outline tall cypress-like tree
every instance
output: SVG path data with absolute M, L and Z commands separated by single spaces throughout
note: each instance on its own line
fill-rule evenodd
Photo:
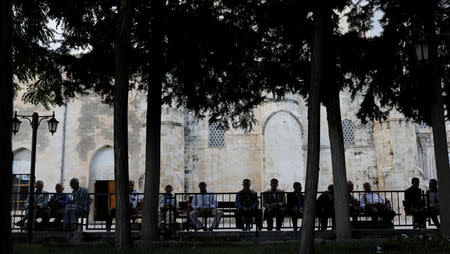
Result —
M 324 77 L 323 76 L 324 69 L 325 33 L 329 14 L 329 10 L 323 6 L 319 6 L 313 11 L 314 29 L 312 41 L 311 66 L 311 73 L 310 88 L 308 102 L 308 149 L 307 166 L 305 190 L 305 197 L 304 214 L 302 222 L 299 251 L 300 254 L 310 254 L 314 253 L 314 239 L 315 219 L 316 201 L 319 173 L 320 139 L 320 92 Z
M 366 65 L 360 66 L 359 80 L 359 86 L 367 85 L 367 92 L 358 115 L 363 121 L 370 119 L 381 119 L 387 116 L 390 109 L 396 108 L 408 118 L 418 122 L 426 122 L 432 127 L 436 166 L 440 193 L 450 193 L 450 172 L 448 159 L 447 138 L 444 120 L 449 119 L 449 112 L 444 110 L 444 106 L 448 107 L 450 102 L 448 94 L 449 88 L 449 75 L 441 70 L 448 70 L 449 44 L 447 37 L 440 36 L 449 32 L 449 1 L 442 0 L 420 1 L 421 0 L 405 1 L 372 0 L 367 2 L 366 11 L 360 14 L 370 18 L 374 10 L 378 10 L 384 14 L 380 21 L 383 30 L 380 36 L 371 40 L 364 57 Z M 428 42 L 428 51 L 429 59 L 425 62 L 419 62 L 416 57 L 415 46 L 422 38 Z M 440 195 L 440 209 L 442 215 L 450 213 L 450 197 L 446 195 Z M 442 216 L 441 233 L 450 235 L 450 217 Z
M 163 1 L 159 0 L 151 0 L 150 5 L 150 62 L 147 103 L 146 128 L 146 146 L 145 179 L 145 192 L 143 208 L 143 216 L 142 235 L 141 239 L 145 241 L 154 241 L 159 240 L 158 221 L 158 210 L 160 178 L 160 163 L 161 117 L 162 95 L 162 85 L 164 72 L 162 67 L 163 63 L 162 42 L 163 44 L 163 17 L 162 13 L 163 5 Z
M 120 0 L 119 11 L 119 17 L 117 25 L 115 52 L 115 67 L 116 75 L 114 93 L 114 162 L 115 188 L 116 200 L 117 207 L 115 211 L 116 217 L 115 245 L 117 250 L 124 250 L 131 247 L 131 229 L 130 225 L 129 194 L 129 186 L 128 138 L 128 100 L 129 78 L 129 61 L 128 56 L 130 45 L 130 15 L 132 0 Z

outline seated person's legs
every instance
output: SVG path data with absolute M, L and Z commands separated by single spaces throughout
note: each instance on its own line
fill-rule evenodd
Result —
M 236 210 L 235 215 L 236 223 L 236 227 L 239 229 L 244 229 L 244 217 L 243 219 L 244 215 L 244 211 L 238 210 Z
M 44 228 L 44 229 L 48 226 L 49 218 L 49 209 L 47 208 L 41 208 L 37 207 L 35 211 L 35 221 L 38 218 L 42 218 L 42 225 Z
M 61 226 L 59 225 L 62 219 L 63 221 L 65 208 L 63 207 L 56 207 L 58 208 L 54 208 L 50 209 L 50 217 L 54 217 L 55 219 L 53 223 L 57 226 Z
M 373 223 L 377 223 L 378 222 L 378 218 L 380 215 L 379 210 L 376 208 L 372 206 L 368 207 L 366 207 L 366 209 L 364 213 L 365 215 L 370 216 L 372 217 L 372 221 Z
M 275 216 L 275 212 L 273 208 L 269 207 L 268 206 L 265 210 L 264 215 L 264 219 L 267 220 L 268 229 L 270 232 L 273 228 L 273 217 Z
M 292 220 L 294 231 L 297 231 L 298 225 L 298 219 L 300 216 L 300 212 L 299 214 L 298 209 L 294 208 L 291 208 L 290 211 L 289 211 L 292 218 Z
M 257 230 L 261 230 L 262 228 L 262 211 L 259 209 L 255 209 L 253 212 L 256 222 L 256 224 Z
M 79 214 L 78 208 L 76 205 L 70 204 L 71 205 L 67 205 L 65 209 L 64 220 L 64 225 L 65 229 L 69 229 L 73 230 L 76 229 L 77 224 L 78 212 Z
M 215 209 L 211 209 L 211 215 L 212 217 L 213 215 L 214 219 L 211 225 L 211 229 L 215 229 L 219 227 L 218 226 L 222 217 L 223 217 L 223 212 L 221 210 Z
M 276 209 L 276 230 L 280 230 L 281 229 L 285 214 L 286 210 L 285 206 L 280 208 Z
M 389 206 L 385 206 L 382 208 L 378 210 L 380 210 L 382 219 L 384 223 L 392 223 L 392 221 L 395 216 L 395 212 Z
M 439 215 L 439 211 L 435 208 L 434 207 L 430 207 L 428 211 L 428 215 L 432 220 L 434 224 L 437 228 L 440 228 L 440 223 L 437 217 Z
M 203 227 L 203 225 L 202 223 L 198 218 L 200 214 L 199 210 L 197 209 L 196 209 L 189 212 L 189 216 L 190 220 L 194 223 L 196 229 L 199 229 Z

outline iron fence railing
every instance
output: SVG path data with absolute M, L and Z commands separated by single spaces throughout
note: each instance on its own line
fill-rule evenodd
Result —
M 67 204 L 60 202 L 60 206 L 56 205 L 52 200 L 58 199 L 62 200 L 61 194 L 47 193 L 49 201 L 46 206 L 35 209 L 35 220 L 31 220 L 31 216 L 27 216 L 26 204 L 23 206 L 24 192 L 14 192 L 11 200 L 22 200 L 20 205 L 13 204 L 11 212 L 12 218 L 12 231 L 19 232 L 27 229 L 25 220 L 34 221 L 35 230 L 72 230 L 76 228 L 86 231 L 106 231 L 115 229 L 114 218 L 115 197 L 114 193 L 89 193 L 92 203 L 87 207 L 70 206 L 71 194 L 67 193 L 69 200 Z M 199 193 L 177 193 L 170 196 L 160 193 L 160 200 L 158 221 L 161 232 L 172 232 L 184 230 L 211 230 L 212 227 L 219 230 L 241 230 L 236 219 L 236 192 L 231 193 L 207 193 L 207 195 L 199 195 Z M 403 205 L 404 197 L 404 191 L 375 191 L 384 199 L 389 201 L 391 209 L 394 213 L 392 221 L 387 226 L 394 229 L 405 229 L 413 227 L 413 220 L 411 215 L 406 213 Z M 258 217 L 258 212 L 254 213 L 244 219 L 244 226 L 250 226 L 248 230 L 256 230 L 259 225 L 258 218 L 262 218 L 261 230 L 266 230 L 270 228 L 267 221 L 267 210 L 264 206 L 263 194 L 258 194 L 256 204 L 252 204 L 263 217 Z M 356 214 L 352 212 L 350 220 L 354 228 L 360 228 L 381 226 L 381 222 L 377 223 L 371 222 L 373 217 L 358 209 Z M 136 207 L 130 206 L 131 230 L 139 230 L 142 222 L 142 201 L 144 194 L 138 194 L 136 198 Z M 317 230 L 332 230 L 335 225 L 331 213 L 322 216 L 317 215 L 315 226 Z M 292 218 L 288 209 L 284 209 L 281 230 L 293 230 Z M 363 198 L 364 192 L 352 192 L 351 194 L 359 201 Z M 431 220 L 427 219 L 427 228 L 435 228 Z M 276 215 L 273 221 L 273 228 L 276 229 Z M 207 209 L 212 202 L 215 209 Z M 281 194 L 286 201 L 287 193 Z M 301 225 L 301 216 L 298 220 L 299 228 Z M 318 192 L 318 197 L 325 192 Z M 320 217 L 324 217 L 321 221 Z

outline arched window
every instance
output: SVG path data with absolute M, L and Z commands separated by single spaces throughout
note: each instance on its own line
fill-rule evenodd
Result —
M 209 147 L 217 148 L 224 147 L 225 143 L 225 131 L 223 127 L 218 123 L 216 122 L 217 123 L 210 124 L 209 127 Z
M 355 127 L 354 125 L 351 121 L 347 120 L 343 120 L 342 122 L 342 126 L 343 134 L 344 144 L 355 144 Z

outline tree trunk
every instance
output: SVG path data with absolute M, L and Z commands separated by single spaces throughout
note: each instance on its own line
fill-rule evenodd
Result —
M 327 18 L 325 28 L 326 33 L 325 52 L 325 72 L 324 85 L 321 89 L 327 89 L 324 101 L 327 111 L 327 117 L 329 137 L 331 153 L 333 175 L 334 193 L 334 200 L 336 228 L 336 242 L 342 242 L 351 238 L 351 229 L 349 217 L 348 200 L 348 194 L 346 173 L 345 154 L 343 136 L 341 115 L 339 94 L 340 90 L 337 83 L 336 74 L 336 52 L 331 19 L 331 13 L 325 17 Z
M 327 102 L 327 117 L 331 154 L 333 175 L 334 193 L 334 200 L 336 224 L 336 239 L 338 243 L 352 238 L 349 216 L 347 183 L 346 172 L 345 155 L 340 107 L 339 94 L 338 89 L 333 89 Z
M 120 0 L 119 19 L 117 30 L 117 42 L 115 50 L 115 65 L 116 73 L 114 105 L 114 164 L 116 205 L 115 214 L 116 220 L 115 243 L 116 249 L 120 250 L 124 250 L 131 247 L 131 236 L 128 190 L 129 173 L 128 162 L 128 103 L 129 65 L 128 55 L 129 43 L 129 20 L 131 0 Z
M 304 216 L 302 222 L 299 251 L 300 254 L 314 254 L 314 240 L 315 220 L 316 200 L 318 183 L 319 171 L 320 143 L 320 87 L 322 83 L 323 67 L 323 57 L 324 25 L 326 18 L 326 13 L 323 9 L 319 9 L 314 12 L 314 28 L 312 44 L 311 80 L 310 91 L 308 101 L 308 146 L 307 163 Z
M 444 110 L 442 94 L 441 77 L 441 72 L 437 57 L 437 44 L 435 43 L 436 33 L 436 29 L 434 21 L 433 9 L 432 7 L 433 1 L 426 2 L 424 8 L 425 12 L 424 29 L 426 38 L 429 44 L 429 56 L 430 78 L 432 89 L 432 95 L 430 108 L 431 112 L 431 120 L 433 136 L 436 167 L 439 187 L 439 195 L 441 227 L 440 232 L 445 235 L 450 236 L 450 207 L 450 178 L 450 171 L 448 153 L 448 149 L 447 136 L 444 115 Z
M 12 72 L 12 5 L 11 0 L 2 0 L 0 4 L 0 66 L 3 66 L 0 70 L 0 113 L 2 117 L 2 122 L 0 130 L 0 184 L 2 196 L 0 214 L 1 221 L 0 226 L 1 230 L 0 245 L 0 253 L 8 254 L 12 253 L 11 236 L 11 217 L 10 213 L 11 209 L 12 169 L 12 146 L 11 141 L 12 127 L 13 95 Z
M 161 126 L 162 82 L 162 35 L 162 27 L 161 16 L 162 4 L 161 0 L 151 0 L 151 7 L 151 51 L 150 78 L 148 87 L 147 112 L 146 121 L 147 125 L 146 130 L 146 152 L 145 175 L 145 192 L 143 208 L 143 219 L 141 237 L 142 241 L 155 241 L 159 240 L 158 227 L 158 207 L 159 197 L 160 175 L 160 146 Z

